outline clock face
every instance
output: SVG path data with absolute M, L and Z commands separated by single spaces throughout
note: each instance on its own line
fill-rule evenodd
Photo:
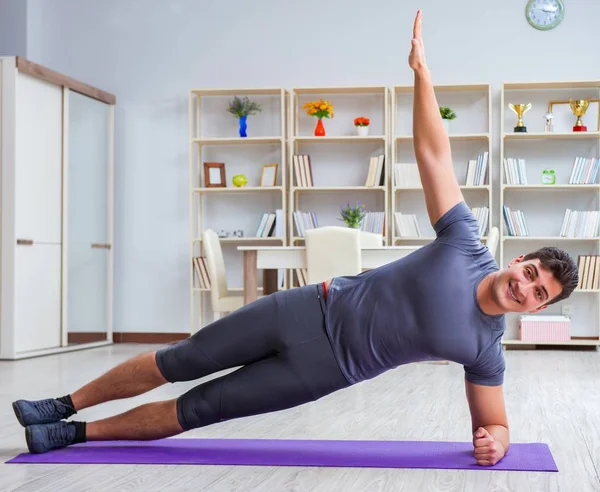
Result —
M 558 25 L 562 20 L 564 15 L 564 6 L 561 0 L 529 0 L 526 6 L 526 16 L 529 23 L 535 28 L 541 30 L 547 30 L 552 29 Z

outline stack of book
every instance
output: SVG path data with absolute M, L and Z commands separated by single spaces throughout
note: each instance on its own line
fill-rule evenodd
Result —
M 362 232 L 363 231 L 376 233 L 384 235 L 383 234 L 385 222 L 385 212 L 367 212 L 362 222 L 361 227 Z
M 400 212 L 397 212 L 394 214 L 396 226 L 399 237 L 421 237 L 421 233 L 416 216 L 415 214 L 404 214 Z
M 596 289 L 600 288 L 600 255 L 578 255 L 578 274 L 579 282 L 577 288 L 585 290 Z
M 284 222 L 283 209 L 277 209 L 275 213 L 264 213 L 262 214 L 256 229 L 255 237 L 284 237 Z
M 298 210 L 293 212 L 294 221 L 298 235 L 298 237 L 304 237 L 306 230 L 315 228 L 319 227 L 318 222 L 318 218 L 314 212 L 302 212 Z
M 530 235 L 524 215 L 521 210 L 511 211 L 508 206 L 504 205 L 503 208 L 503 212 L 508 231 L 510 236 L 528 236 Z
M 595 210 L 591 211 L 578 211 L 567 208 L 564 217 L 560 233 L 560 237 L 598 237 L 599 219 L 599 212 Z
M 310 156 L 302 154 L 304 155 L 293 155 L 293 160 L 294 174 L 296 183 L 296 187 L 312 187 L 314 186 Z
M 369 167 L 365 183 L 365 187 L 370 187 L 383 186 L 385 183 L 385 164 L 384 153 L 376 156 L 372 156 L 370 159 Z
M 600 165 L 600 158 L 575 157 L 569 181 L 569 184 L 595 184 L 598 172 L 598 168 Z
M 298 286 L 302 287 L 307 285 L 307 281 L 308 277 L 307 269 L 296 268 L 295 270 L 297 278 L 298 284 Z
M 481 186 L 486 183 L 486 179 L 488 167 L 488 153 L 486 150 L 485 152 L 478 154 L 476 159 L 468 160 L 467 171 L 465 182 L 465 186 Z
M 479 224 L 479 233 L 480 237 L 485 235 L 488 226 L 489 218 L 489 207 L 473 207 L 472 211 Z
M 513 185 L 526 185 L 528 184 L 526 168 L 525 159 L 519 158 L 504 158 L 504 172 L 506 184 Z
M 198 285 L 203 289 L 210 289 L 211 285 L 210 278 L 206 261 L 206 258 L 202 256 L 198 257 L 194 257 L 193 262 L 194 270 L 196 274 L 197 285 Z
M 422 188 L 418 166 L 416 163 L 395 163 L 393 171 L 395 186 L 399 188 Z

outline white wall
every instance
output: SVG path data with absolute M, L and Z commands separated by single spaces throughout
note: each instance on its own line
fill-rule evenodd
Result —
M 426 54 L 436 83 L 492 83 L 494 93 L 494 133 L 498 130 L 500 84 L 505 81 L 600 79 L 598 59 L 600 2 L 566 2 L 565 22 L 552 32 L 537 32 L 527 24 L 524 14 L 526 0 L 500 2 L 423 0 L 419 1 L 307 0 L 292 3 L 275 0 L 236 1 L 222 0 L 29 0 L 28 55 L 35 61 L 117 94 L 116 153 L 115 331 L 187 331 L 189 321 L 188 258 L 188 92 L 191 87 L 207 87 L 339 85 L 392 85 L 413 83 L 407 60 L 414 13 L 423 8 Z M 498 143 L 494 142 L 495 168 L 499 160 Z
M 27 0 L 0 0 L 0 56 L 25 56 L 27 49 Z

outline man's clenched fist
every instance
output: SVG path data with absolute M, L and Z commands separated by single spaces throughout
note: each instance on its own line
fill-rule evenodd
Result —
M 495 440 L 493 436 L 483 427 L 479 427 L 475 432 L 473 436 L 474 456 L 478 464 L 482 466 L 493 466 L 503 458 L 505 451 L 503 446 L 500 442 Z

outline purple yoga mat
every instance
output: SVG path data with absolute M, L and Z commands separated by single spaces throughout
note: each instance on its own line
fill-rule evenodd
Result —
M 236 439 L 201 439 L 171 438 L 157 441 L 125 441 L 91 442 L 76 445 L 42 454 L 21 454 L 7 463 L 130 464 L 166 464 L 285 466 L 356 467 L 500 470 L 525 471 L 558 471 L 548 445 L 541 443 L 513 443 L 503 460 L 492 467 L 478 466 L 474 460 L 472 444 L 456 442 L 308 440 Z

